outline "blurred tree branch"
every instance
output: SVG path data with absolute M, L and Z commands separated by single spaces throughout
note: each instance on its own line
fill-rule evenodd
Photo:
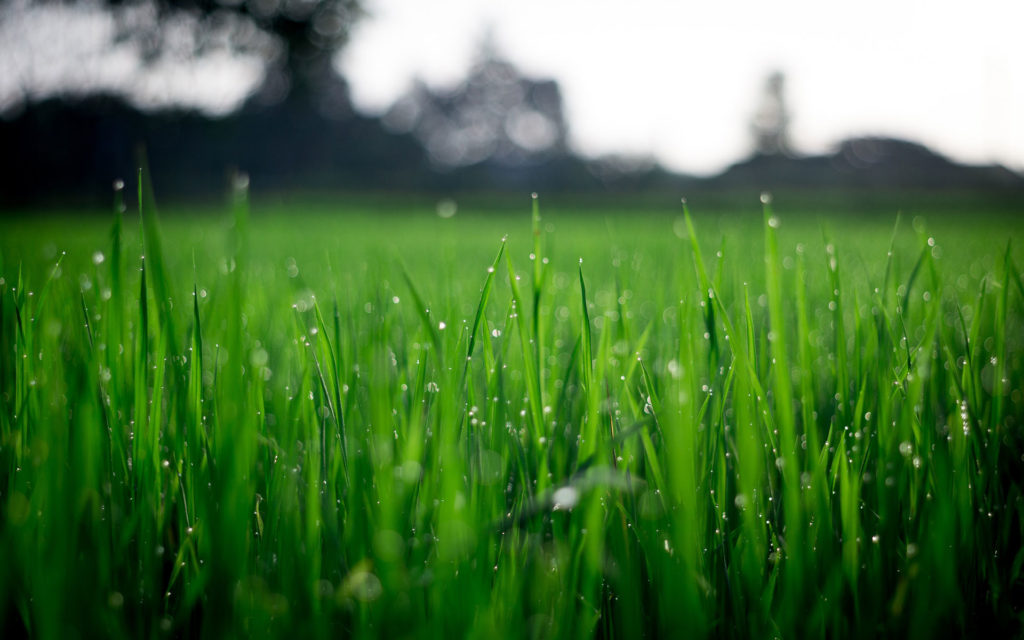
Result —
M 265 63 L 264 81 L 254 97 L 258 103 L 273 104 L 285 99 L 311 102 L 319 107 L 325 102 L 348 108 L 347 87 L 334 68 L 333 58 L 348 43 L 353 26 L 365 15 L 361 0 L 99 0 L 87 4 L 64 3 L 54 0 L 0 0 L 0 17 L 33 6 L 60 6 L 67 8 L 106 7 L 116 24 L 113 44 L 131 43 L 138 52 L 143 64 L 154 63 L 169 53 L 178 58 L 198 59 L 209 50 L 225 49 L 232 54 L 257 54 Z

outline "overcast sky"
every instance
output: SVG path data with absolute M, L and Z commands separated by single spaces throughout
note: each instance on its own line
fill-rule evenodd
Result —
M 766 75 L 776 69 L 786 73 L 794 146 L 806 152 L 823 151 L 846 136 L 872 134 L 910 138 L 966 162 L 999 162 L 1024 170 L 1024 0 L 977 0 L 966 2 L 879 0 L 839 3 L 816 0 L 687 2 L 664 0 L 429 0 L 367 0 L 371 17 L 359 25 L 339 64 L 349 79 L 357 106 L 375 113 L 386 109 L 416 75 L 437 86 L 453 85 L 464 75 L 485 32 L 490 28 L 499 50 L 528 74 L 555 78 L 562 86 L 574 147 L 587 155 L 610 152 L 651 153 L 672 169 L 701 173 L 715 172 L 750 151 L 749 122 Z

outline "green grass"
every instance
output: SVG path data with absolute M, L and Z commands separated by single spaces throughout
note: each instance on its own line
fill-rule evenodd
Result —
M 1024 291 L 1016 228 L 999 218 L 787 215 L 785 203 L 766 204 L 762 214 L 708 215 L 674 208 L 631 215 L 528 208 L 514 215 L 467 210 L 448 220 L 419 210 L 255 209 L 241 189 L 223 216 L 158 216 L 147 192 L 141 216 L 20 218 L 0 221 L 0 625 L 4 637 L 265 637 L 914 637 L 1022 633 L 1024 501 Z

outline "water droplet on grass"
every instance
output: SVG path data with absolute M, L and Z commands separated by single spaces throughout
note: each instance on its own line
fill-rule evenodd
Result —
M 570 510 L 579 502 L 579 493 L 575 488 L 566 486 L 556 490 L 553 496 L 553 510 Z
M 436 206 L 436 212 L 439 217 L 446 219 L 453 217 L 457 212 L 457 204 L 453 199 L 446 198 L 439 201 Z

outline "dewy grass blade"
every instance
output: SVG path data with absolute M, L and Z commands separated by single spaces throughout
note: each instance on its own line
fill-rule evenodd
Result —
M 328 355 L 330 366 L 330 373 L 332 384 L 328 384 L 320 366 L 320 361 L 313 350 L 314 359 L 328 405 L 330 411 L 335 420 L 338 431 L 338 439 L 341 448 L 342 460 L 345 475 L 348 476 L 348 457 L 344 413 L 341 397 L 342 393 L 341 373 L 339 367 L 337 351 L 332 341 L 318 303 L 314 297 L 313 304 L 319 330 L 318 335 L 326 344 L 325 350 Z M 339 321 L 336 315 L 335 336 L 341 338 L 337 325 Z M 322 443 L 326 451 L 326 440 Z M 324 475 L 327 472 L 325 463 Z
M 996 293 L 996 302 L 993 323 L 993 342 L 992 355 L 990 360 L 993 366 L 992 383 L 992 407 L 990 423 L 990 429 L 998 434 L 1005 430 L 1003 423 L 1005 397 L 1007 389 L 1006 361 L 1007 357 L 1006 348 L 1006 330 L 1010 284 L 1010 274 L 1012 270 L 1010 244 L 1008 241 L 1002 260 L 998 261 L 998 266 L 1000 273 L 995 274 L 1000 287 Z
M 531 225 L 533 248 L 531 259 L 533 263 L 533 272 L 532 289 L 533 293 L 532 306 L 533 332 L 537 340 L 538 349 L 541 343 L 540 308 L 540 300 L 543 286 L 545 258 L 543 251 L 543 237 L 539 204 L 539 198 L 537 193 L 531 193 Z
M 402 275 L 408 287 L 414 303 L 416 312 L 434 347 L 437 358 L 442 359 L 443 356 L 439 331 L 430 317 L 430 310 L 425 304 L 410 276 L 407 269 L 403 266 L 402 269 Z
M 580 434 L 579 459 L 585 462 L 597 453 L 600 445 L 599 414 L 600 395 L 595 380 L 591 325 L 585 282 L 583 275 L 581 257 L 578 268 L 581 300 L 581 314 L 582 318 L 580 360 L 581 376 L 585 398 L 584 402 L 586 409 Z
M 785 595 L 795 612 L 806 593 L 802 575 L 806 551 L 803 540 L 803 533 L 807 526 L 803 513 L 800 485 L 801 459 L 798 452 L 797 437 L 792 395 L 792 383 L 788 357 L 788 330 L 781 276 L 781 261 L 778 248 L 777 229 L 781 224 L 772 211 L 770 196 L 762 196 L 764 214 L 766 285 L 769 314 L 769 346 L 772 359 L 774 413 L 779 431 L 779 453 L 775 464 L 781 469 L 783 481 L 783 498 L 784 528 L 786 539 L 786 561 L 790 569 L 785 574 Z M 788 625 L 795 625 L 799 622 L 793 617 L 788 620 Z
M 699 278 L 699 282 L 702 292 L 708 291 L 711 285 L 705 267 L 697 236 L 685 197 L 681 202 L 683 209 L 687 234 L 693 254 L 693 258 Z
M 156 303 L 157 321 L 161 331 L 168 342 L 168 350 L 173 353 L 178 353 L 177 334 L 175 327 L 174 316 L 171 312 L 173 305 L 169 272 L 165 262 L 162 235 L 160 230 L 155 200 L 149 174 L 140 168 L 138 174 L 138 200 L 141 228 L 143 236 L 143 255 L 148 256 L 152 292 Z
M 475 312 L 473 322 L 470 331 L 466 360 L 463 371 L 463 378 L 465 379 L 470 360 L 472 359 L 479 328 L 485 312 L 487 303 L 496 273 L 502 256 L 504 251 L 507 238 L 503 237 L 497 254 L 488 271 Z
M 194 282 L 193 291 L 193 320 L 189 358 L 189 369 L 188 404 L 190 412 L 189 428 L 185 440 L 185 468 L 189 491 L 194 489 L 195 483 L 191 481 L 196 469 L 197 462 L 200 465 L 210 464 L 209 439 L 206 430 L 204 403 L 204 387 L 203 383 L 204 367 L 202 328 L 199 306 L 198 286 Z M 191 501 L 195 506 L 194 495 Z
M 506 255 L 506 263 L 512 297 L 512 310 L 510 316 L 514 318 L 520 338 L 524 368 L 523 372 L 526 384 L 526 390 L 533 435 L 528 451 L 532 451 L 534 442 L 544 431 L 542 390 L 539 379 L 539 364 L 536 360 L 536 352 L 531 346 L 535 336 L 530 335 L 529 325 L 523 320 L 522 311 L 524 309 L 518 283 L 519 279 L 515 271 L 510 257 Z

